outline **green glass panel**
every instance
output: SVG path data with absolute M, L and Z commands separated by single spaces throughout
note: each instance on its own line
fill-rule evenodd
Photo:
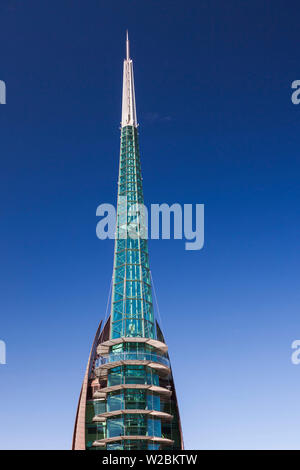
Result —
M 143 321 L 141 320 L 136 319 L 132 318 L 133 319 L 127 319 L 125 323 L 126 325 L 126 329 L 125 336 L 128 337 L 144 337 L 143 326 Z
M 145 415 L 139 414 L 125 414 L 124 417 L 125 431 L 126 435 L 146 435 L 147 433 L 147 418 Z
M 117 338 L 121 336 L 122 330 L 122 321 L 120 321 L 112 323 L 111 327 L 112 331 L 112 338 Z
M 122 368 L 120 367 L 115 367 L 117 368 L 113 368 L 108 371 L 108 386 L 110 386 L 119 385 L 123 383 L 123 375 Z
M 128 409 L 146 409 L 146 392 L 145 390 L 133 389 L 127 389 L 125 392 L 125 408 Z
M 153 419 L 149 418 L 148 421 L 147 434 L 150 436 L 155 436 L 160 437 L 161 435 L 161 421 L 157 419 Z
M 125 383 L 128 384 L 145 384 L 146 382 L 146 371 L 144 367 L 145 366 L 126 366 L 125 371 Z
M 160 411 L 160 398 L 158 395 L 150 393 L 148 393 L 147 396 L 147 409 L 152 410 Z
M 123 417 L 113 417 L 115 418 L 111 418 L 107 419 L 107 434 L 108 438 L 117 437 L 124 435 L 124 424 Z
M 94 400 L 92 401 L 88 401 L 86 405 L 86 421 L 87 423 L 91 423 L 95 415 L 97 415 L 106 412 L 106 402 L 103 400 Z
M 108 394 L 107 399 L 107 411 L 112 412 L 110 411 L 115 411 L 119 410 L 124 409 L 124 395 L 122 391 L 120 392 L 112 392 Z

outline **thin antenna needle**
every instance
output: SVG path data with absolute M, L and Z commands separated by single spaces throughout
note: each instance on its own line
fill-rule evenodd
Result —
M 129 54 L 129 41 L 128 34 L 128 30 L 126 30 L 126 60 L 129 60 L 130 55 Z

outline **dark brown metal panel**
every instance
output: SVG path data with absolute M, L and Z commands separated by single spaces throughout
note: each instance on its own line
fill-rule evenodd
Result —
M 86 402 L 89 378 L 94 362 L 101 329 L 102 321 L 101 320 L 96 333 L 90 353 L 85 373 L 78 404 L 76 417 L 73 435 L 72 446 L 72 450 L 86 450 L 85 441 L 85 418 Z
M 109 316 L 104 326 L 99 338 L 99 344 L 105 341 L 109 340 L 110 334 L 110 316 Z

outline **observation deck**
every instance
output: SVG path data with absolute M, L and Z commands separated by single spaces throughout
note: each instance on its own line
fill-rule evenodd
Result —
M 144 440 L 159 444 L 166 445 L 173 445 L 174 441 L 173 440 L 161 437 L 152 436 L 140 435 L 131 435 L 133 436 L 125 435 L 109 438 L 94 441 L 93 443 L 93 447 L 98 447 L 98 446 L 102 447 L 106 446 L 106 444 L 112 443 L 124 440 Z
M 151 338 L 141 337 L 119 337 L 119 338 L 107 340 L 98 345 L 97 354 L 102 355 L 109 354 L 109 349 L 113 346 L 124 343 L 143 343 L 152 347 L 157 350 L 161 353 L 166 354 L 168 351 L 168 346 L 164 343 L 160 341 Z
M 97 390 L 93 393 L 93 397 L 94 399 L 105 398 L 107 393 L 126 389 L 139 389 L 146 390 L 153 393 L 156 393 L 162 396 L 169 397 L 172 395 L 172 391 L 167 388 L 149 384 L 119 384 L 121 385 L 116 385 L 112 386 L 104 387 Z
M 98 415 L 97 415 L 93 418 L 93 422 L 102 422 L 106 421 L 107 418 L 128 414 L 132 415 L 133 414 L 139 414 L 148 415 L 151 417 L 157 418 L 165 420 L 171 420 L 173 419 L 173 415 L 160 411 L 155 410 L 139 409 L 122 409 L 118 410 L 112 411 L 102 413 Z
M 106 376 L 108 370 L 122 365 L 142 365 L 147 366 L 163 374 L 168 374 L 171 372 L 169 359 L 156 353 L 140 352 L 122 352 L 120 353 L 113 353 L 97 358 L 95 362 L 95 373 L 97 377 Z

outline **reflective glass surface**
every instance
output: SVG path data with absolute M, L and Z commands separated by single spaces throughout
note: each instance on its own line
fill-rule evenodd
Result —
M 154 322 L 150 272 L 146 229 L 146 221 L 144 212 L 139 204 L 143 204 L 144 200 L 143 195 L 140 159 L 137 129 L 133 126 L 122 127 L 121 136 L 121 141 L 118 192 L 117 221 L 114 262 L 113 285 L 111 317 L 111 337 L 156 337 Z

